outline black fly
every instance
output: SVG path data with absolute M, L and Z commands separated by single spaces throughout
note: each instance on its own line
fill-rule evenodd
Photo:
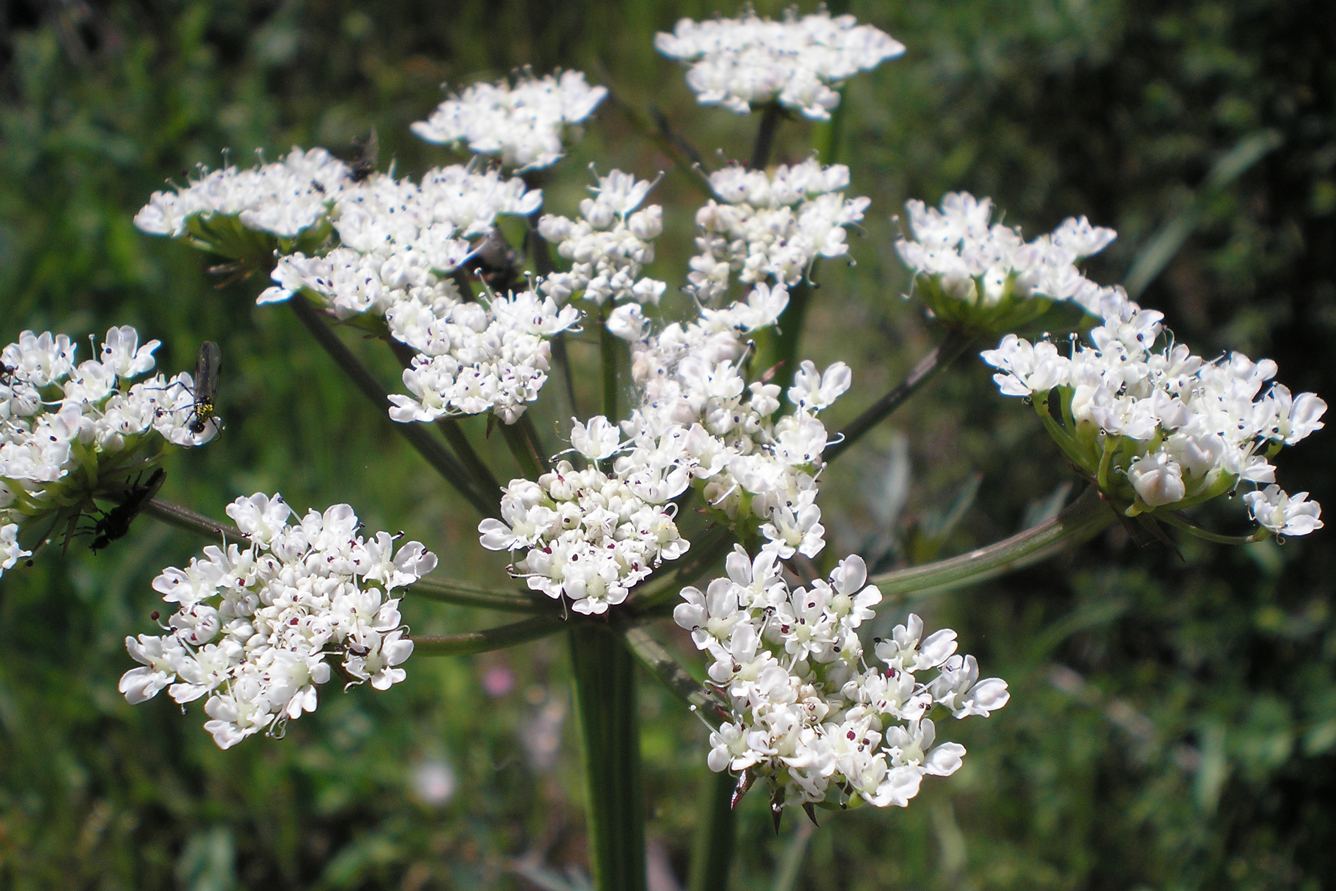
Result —
M 95 552 L 106 547 L 112 542 L 126 535 L 133 520 L 160 489 L 165 477 L 165 470 L 157 467 L 145 482 L 135 482 L 122 495 L 117 506 L 101 514 L 93 528 L 93 538 L 89 548 Z
M 373 128 L 366 136 L 355 138 L 352 145 L 352 156 L 349 163 L 350 169 L 350 177 L 353 182 L 362 182 L 375 172 L 379 157 L 379 148 L 377 131 Z
M 194 405 L 188 426 L 191 432 L 197 435 L 203 433 L 208 422 L 220 423 L 215 416 L 215 401 L 221 364 L 221 352 L 217 344 L 211 341 L 203 341 L 198 352 L 194 381 L 193 397 Z

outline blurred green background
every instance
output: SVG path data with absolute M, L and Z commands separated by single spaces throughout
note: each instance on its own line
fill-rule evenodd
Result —
M 126 323 L 166 342 L 158 358 L 170 371 L 189 367 L 200 339 L 222 344 L 224 436 L 204 451 L 172 457 L 163 496 L 217 515 L 235 495 L 280 490 L 298 508 L 350 501 L 371 529 L 404 529 L 439 552 L 443 573 L 494 582 L 504 562 L 476 546 L 474 515 L 424 478 L 425 468 L 347 388 L 286 309 L 253 307 L 258 280 L 215 289 L 198 253 L 136 232 L 130 219 L 153 190 L 195 166 L 317 144 L 340 148 L 375 126 L 385 162 L 410 175 L 453 158 L 407 133 L 441 98 L 440 86 L 499 76 L 518 65 L 580 67 L 636 109 L 660 108 L 698 147 L 744 157 L 755 121 L 695 106 L 678 69 L 652 52 L 651 35 L 682 16 L 737 12 L 697 2 L 586 3 L 52 2 L 8 4 L 0 14 L 0 296 L 9 342 L 25 327 L 82 335 Z M 891 250 L 902 201 L 961 188 L 993 197 L 1009 222 L 1035 234 L 1081 212 L 1121 234 L 1089 270 L 1098 281 L 1124 281 L 1202 355 L 1229 348 L 1276 359 L 1290 388 L 1336 394 L 1329 344 L 1336 338 L 1336 45 L 1327 2 L 961 1 L 948 4 L 851 3 L 851 11 L 906 43 L 908 55 L 851 84 L 839 156 L 873 204 L 850 265 L 826 263 L 803 354 L 854 366 L 856 387 L 830 419 L 836 427 L 902 375 L 938 336 L 900 296 L 908 283 Z M 948 727 L 971 751 L 960 775 L 927 783 L 909 810 L 830 815 L 816 832 L 794 815 L 774 834 L 761 795 L 743 801 L 735 888 L 767 888 L 783 868 L 796 887 L 818 889 L 1321 889 L 1336 875 L 1336 641 L 1332 626 L 1330 533 L 1283 545 L 1138 547 L 1117 530 L 1065 557 L 979 587 L 915 604 L 931 626 L 953 626 L 987 672 L 1009 680 L 1014 699 L 1002 713 Z M 579 887 L 583 833 L 563 651 L 558 640 L 474 659 L 411 661 L 408 681 L 387 693 L 325 691 L 319 712 L 292 723 L 284 740 L 257 738 L 225 753 L 165 698 L 131 709 L 117 692 L 126 635 L 151 630 L 152 576 L 187 560 L 201 542 L 146 521 L 97 558 L 76 545 L 0 582 L 0 888 L 482 888 Z M 956 553 L 1018 530 L 1073 479 L 1019 402 L 998 397 L 982 364 L 969 358 L 830 470 L 824 496 L 832 559 L 857 548 L 884 566 Z M 691 826 L 707 786 L 704 728 L 646 679 L 644 748 L 656 889 L 685 874 Z M 668 162 L 606 104 L 547 189 L 547 209 L 571 214 L 591 161 L 651 176 Z M 696 194 L 673 172 L 653 194 L 669 216 L 656 275 L 682 282 Z M 1281 460 L 1281 484 L 1333 499 L 1330 431 Z M 405 615 L 419 633 L 480 628 L 496 617 L 409 600 Z M 784 124 L 779 154 L 799 161 L 813 144 L 808 127 Z M 1219 529 L 1241 529 L 1239 504 L 1200 518 Z

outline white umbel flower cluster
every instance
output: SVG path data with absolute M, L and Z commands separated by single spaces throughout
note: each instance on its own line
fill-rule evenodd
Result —
M 720 309 L 702 308 L 700 318 L 687 324 L 675 323 L 632 344 L 632 376 L 640 391 L 640 405 L 621 426 L 636 448 L 621 459 L 653 468 L 670 468 L 690 474 L 710 506 L 765 539 L 765 548 L 786 559 L 798 553 L 814 557 L 826 541 L 817 499 L 818 480 L 829 435 L 817 415 L 847 390 L 851 382 L 850 367 L 839 361 L 823 371 L 809 361 L 802 362 L 786 395 L 778 385 L 748 378 L 744 362 L 749 350 L 745 335 L 773 325 L 789 302 L 785 287 L 757 285 L 747 299 Z M 781 397 L 786 396 L 794 410 L 781 413 Z
M 1048 301 L 1070 301 L 1095 317 L 1103 314 L 1109 302 L 1119 303 L 1110 290 L 1086 278 L 1076 267 L 1076 263 L 1105 249 L 1116 237 L 1114 230 L 1091 225 L 1085 217 L 1065 219 L 1054 231 L 1027 242 L 1019 229 L 991 221 L 992 202 L 961 191 L 946 194 L 939 208 L 931 208 L 916 199 L 907 203 L 909 234 L 895 242 L 900 257 L 915 274 L 915 292 L 935 314 L 946 319 L 1000 331 L 1028 321 L 1048 309 Z
M 777 167 L 768 172 L 733 165 L 710 174 L 710 186 L 717 197 L 697 212 L 697 255 L 690 259 L 689 285 L 700 300 L 713 300 L 727 289 L 733 274 L 746 285 L 772 281 L 792 287 L 804 279 L 815 259 L 842 256 L 848 252 L 846 227 L 860 223 L 871 200 L 865 197 L 846 199 L 843 192 L 849 185 L 849 169 L 843 165 L 823 166 L 814 159 L 795 165 Z
M 582 443 L 592 465 L 582 470 L 563 460 L 536 481 L 513 479 L 502 493 L 501 519 L 487 518 L 478 527 L 482 545 L 490 550 L 523 551 L 524 555 L 512 565 L 511 574 L 524 579 L 529 587 L 554 599 L 566 598 L 577 613 L 600 614 L 625 600 L 631 588 L 645 578 L 665 560 L 676 560 L 690 547 L 673 522 L 677 509 L 668 502 L 687 487 L 685 474 L 675 484 L 656 488 L 645 485 L 624 467 L 611 475 L 600 470 L 593 455 L 607 457 L 617 449 L 616 428 L 600 416 L 577 426 L 572 440 Z M 610 432 L 613 442 L 595 447 L 589 441 L 604 441 Z
M 427 120 L 412 124 L 412 132 L 427 142 L 455 146 L 476 155 L 498 156 L 503 165 L 516 170 L 531 170 L 551 166 L 563 156 L 563 137 L 567 137 L 571 128 L 587 119 L 607 95 L 606 87 L 589 85 L 582 72 L 569 70 L 540 77 L 525 73 L 511 81 L 475 84 L 442 102 Z
M 938 742 L 931 712 L 939 705 L 957 718 L 987 714 L 1004 706 L 1010 697 L 1004 680 L 980 677 L 974 657 L 958 655 L 955 631 L 941 630 L 924 638 L 922 620 L 913 614 L 886 639 L 875 642 L 873 664 L 869 665 L 857 629 L 873 618 L 882 594 L 868 584 L 865 562 L 855 554 L 843 559 L 828 579 L 791 589 L 773 553 L 764 551 L 753 560 L 739 545 L 726 561 L 727 576 L 712 581 L 705 591 L 685 587 L 673 618 L 709 658 L 708 677 L 727 702 L 728 717 L 710 736 L 709 768 L 717 772 L 726 770 L 771 782 L 776 803 L 849 805 L 860 800 L 876 806 L 905 806 L 918 792 L 924 775 L 947 776 L 959 769 L 965 748 L 954 742 Z
M 572 306 L 558 307 L 554 299 L 526 291 L 477 303 L 465 303 L 438 296 L 431 302 L 408 300 L 392 307 L 387 316 L 393 336 L 417 351 L 401 379 L 411 395 L 391 394 L 390 418 L 400 422 L 428 422 L 446 416 L 492 412 L 506 424 L 516 423 L 547 381 L 551 353 L 550 338 L 574 326 L 581 316 Z
M 113 497 L 158 460 L 166 443 L 190 448 L 207 443 L 217 435 L 222 422 L 212 415 L 205 420 L 196 415 L 192 375 L 183 372 L 169 379 L 160 373 L 130 384 L 154 369 L 157 339 L 142 343 L 134 327 L 109 328 L 94 360 L 76 361 L 77 344 L 64 334 L 22 332 L 18 340 L 0 350 L 0 504 L 0 525 L 36 526 L 40 517 L 45 528 L 91 507 L 93 497 Z
M 294 238 L 317 224 L 325 216 L 329 201 L 353 181 L 350 168 L 325 150 L 293 148 L 281 161 L 259 165 L 250 169 L 240 169 L 232 165 L 213 171 L 200 168 L 198 177 L 171 191 L 157 191 L 135 217 L 135 225 L 145 233 L 178 238 L 187 235 L 192 220 L 207 225 L 212 217 L 236 217 L 244 227 L 281 238 Z
M 637 179 L 631 174 L 614 170 L 597 180 L 593 197 L 580 201 L 580 219 L 545 214 L 539 221 L 538 229 L 543 238 L 555 244 L 558 254 L 572 263 L 569 270 L 548 275 L 543 282 L 543 291 L 563 303 L 577 293 L 599 305 L 611 300 L 657 305 L 667 283 L 640 276 L 642 268 L 654 259 L 653 240 L 662 233 L 662 209 L 658 204 L 639 209 L 653 183 Z
M 530 291 L 466 301 L 452 277 L 473 254 L 473 241 L 491 231 L 499 215 L 531 215 L 541 204 L 541 192 L 527 189 L 521 179 L 462 165 L 430 170 L 419 183 L 377 175 L 340 194 L 331 204 L 330 218 L 341 245 L 322 255 L 291 254 L 281 257 L 273 274 L 275 284 L 260 295 L 259 303 L 282 302 L 298 292 L 327 308 L 336 318 L 381 317 L 391 336 L 416 351 L 402 377 L 408 393 L 391 395 L 390 417 L 399 422 L 429 422 L 445 416 L 493 411 L 505 424 L 517 421 L 545 383 L 550 362 L 550 337 L 578 323 L 579 311 Z
M 126 638 L 128 653 L 142 665 L 125 673 L 118 686 L 131 704 L 146 701 L 164 689 L 181 705 L 205 697 L 206 729 L 224 750 L 258 732 L 281 734 L 287 721 L 317 708 L 317 688 L 331 678 L 334 659 L 349 686 L 368 682 L 382 691 L 406 677 L 401 665 L 413 652 L 392 591 L 411 584 L 435 568 L 436 558 L 415 540 L 395 548 L 395 537 L 383 531 L 370 538 L 360 535 L 358 518 L 347 504 L 309 512 L 297 523 L 288 523 L 293 512 L 280 496 L 255 495 L 235 500 L 226 510 L 248 539 L 245 545 L 209 546 L 185 568 L 167 568 L 152 584 L 176 610 L 167 620 L 162 634 Z
M 872 70 L 883 62 L 902 55 L 906 47 L 875 27 L 858 24 L 851 15 L 832 17 L 826 10 L 800 17 L 791 10 L 782 21 L 763 19 L 749 11 L 737 19 L 679 20 L 672 33 L 658 33 L 654 46 L 664 55 L 689 65 L 686 81 L 701 104 L 721 106 L 740 115 L 772 102 L 813 120 L 826 120 L 839 103 L 838 86 L 859 72 Z
M 1278 366 L 1271 360 L 1254 361 L 1237 352 L 1207 362 L 1167 334 L 1159 311 L 1145 310 L 1124 298 L 1089 334 L 1089 345 L 1074 340 L 1067 356 L 1051 341 L 1031 342 L 1010 333 L 996 349 L 982 353 L 983 360 L 999 370 L 993 377 L 1003 395 L 1029 398 L 1063 451 L 1134 514 L 1162 509 L 1176 511 L 1231 492 L 1244 482 L 1267 487 L 1243 496 L 1260 527 L 1279 534 L 1300 535 L 1321 527 L 1319 506 L 1302 493 L 1291 497 L 1274 485 L 1275 468 L 1269 461 L 1281 447 L 1295 444 L 1323 426 L 1324 401 L 1313 393 L 1295 394 L 1274 379 Z

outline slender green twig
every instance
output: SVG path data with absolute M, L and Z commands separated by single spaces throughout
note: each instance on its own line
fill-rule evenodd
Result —
M 234 526 L 216 521 L 189 508 L 157 498 L 152 498 L 143 506 L 143 512 L 177 528 L 196 533 L 211 539 L 223 538 L 230 541 L 238 542 L 245 539 L 243 533 Z
M 720 721 L 717 711 L 721 704 L 709 691 L 693 678 L 669 652 L 642 627 L 630 627 L 624 633 L 627 644 L 634 656 L 671 692 L 713 726 L 718 726 Z
M 407 590 L 417 596 L 437 601 L 509 612 L 551 614 L 555 605 L 553 601 L 517 590 L 497 589 L 451 580 L 437 580 L 426 578 L 408 586 Z
M 558 617 L 542 616 L 522 620 L 494 628 L 445 636 L 413 635 L 414 652 L 419 655 L 470 655 L 509 647 L 550 635 L 567 627 Z
M 852 421 L 841 429 L 842 440 L 829 446 L 824 455 L 827 461 L 832 461 L 858 441 L 867 432 L 891 414 L 922 388 L 941 371 L 966 352 L 975 339 L 952 330 L 938 346 L 917 363 L 904 380 L 884 395 Z
M 484 516 L 495 511 L 488 499 L 481 496 L 470 483 L 468 474 L 442 443 L 419 425 L 410 423 L 401 424 L 390 422 L 387 413 L 389 399 L 379 383 L 324 322 L 314 307 L 302 295 L 294 295 L 289 302 L 298 318 L 335 363 L 345 372 L 360 392 L 375 405 L 382 418 L 417 451 L 437 472 Z
M 1054 517 L 998 542 L 949 559 L 877 575 L 870 579 L 886 598 L 929 590 L 944 590 L 976 583 L 1031 564 L 1090 539 L 1117 519 L 1119 514 L 1101 498 L 1096 488 L 1092 486 Z
M 1263 540 L 1270 534 L 1264 529 L 1260 529 L 1253 533 L 1245 535 L 1230 535 L 1212 532 L 1197 525 L 1176 514 L 1165 512 L 1147 516 L 1151 521 L 1158 520 L 1203 540 L 1219 544 L 1236 545 L 1252 543 Z

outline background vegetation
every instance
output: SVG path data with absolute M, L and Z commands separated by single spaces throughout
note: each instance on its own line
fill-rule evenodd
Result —
M 451 85 L 500 75 L 517 65 L 582 67 L 634 108 L 658 107 L 698 145 L 742 156 L 755 122 L 695 106 L 677 69 L 651 52 L 651 35 L 680 16 L 735 12 L 699 2 L 566 3 L 124 2 L 102 6 L 72 1 L 10 4 L 0 12 L 0 289 L 8 342 L 24 327 L 81 334 L 128 322 L 165 341 L 163 365 L 183 369 L 204 337 L 223 345 L 225 436 L 202 452 L 173 458 L 163 495 L 217 515 L 236 494 L 280 490 L 296 506 L 351 501 L 371 528 L 405 529 L 434 547 L 448 573 L 494 580 L 502 562 L 476 547 L 469 511 L 422 481 L 423 467 L 354 396 L 288 313 L 252 306 L 259 281 L 214 288 L 192 250 L 136 233 L 130 217 L 164 178 L 264 149 L 272 158 L 292 144 L 340 147 L 375 126 L 385 161 L 413 174 L 448 157 L 408 135 Z M 1009 221 L 1036 233 L 1077 212 L 1120 231 L 1118 243 L 1092 267 L 1097 280 L 1125 281 L 1201 354 L 1227 348 L 1276 358 L 1291 388 L 1336 394 L 1329 347 L 1336 335 L 1336 70 L 1325 2 L 1038 0 L 1023 5 L 964 0 L 950 4 L 852 3 L 852 11 L 904 41 L 909 55 L 852 84 L 841 153 L 873 207 L 852 268 L 827 263 L 804 352 L 821 361 L 845 358 L 856 370 L 848 417 L 913 364 L 937 335 L 900 296 L 908 282 L 890 250 L 902 201 L 959 188 L 994 197 Z M 811 889 L 1320 888 L 1336 871 L 1336 647 L 1329 582 L 1336 574 L 1328 533 L 1283 546 L 1138 548 L 1117 529 L 1076 553 L 984 586 L 917 604 L 932 625 L 955 626 L 986 669 L 1012 683 L 1013 704 L 990 720 L 955 726 L 971 754 L 953 781 L 930 783 L 908 811 L 836 814 L 818 831 L 793 818 L 775 835 L 760 797 L 743 802 L 736 888 L 766 888 L 777 873 Z M 199 542 L 146 521 L 96 559 L 77 542 L 0 581 L 0 887 L 17 888 L 524 888 L 580 879 L 583 839 L 563 651 L 557 641 L 475 659 L 412 661 L 408 682 L 385 695 L 325 693 L 319 712 L 292 724 L 285 741 L 255 739 L 225 754 L 165 700 L 131 709 L 117 693 L 125 635 L 148 630 L 154 573 L 188 558 Z M 997 397 L 985 368 L 968 359 L 836 466 L 824 496 L 836 556 L 859 548 L 885 565 L 955 553 L 1011 532 L 1071 478 L 1027 411 Z M 647 680 L 644 698 L 652 859 L 660 876 L 684 876 L 695 806 L 707 785 L 703 728 Z M 547 207 L 569 213 L 591 160 L 649 175 L 668 163 L 606 105 L 547 193 Z M 657 275 L 680 281 L 696 195 L 673 173 L 654 194 L 670 214 Z M 1285 457 L 1282 482 L 1333 504 L 1330 431 Z M 482 627 L 487 616 L 410 601 L 407 617 L 422 632 Z M 781 154 L 799 160 L 813 143 L 806 127 L 782 127 Z M 1204 519 L 1239 529 L 1237 511 Z

